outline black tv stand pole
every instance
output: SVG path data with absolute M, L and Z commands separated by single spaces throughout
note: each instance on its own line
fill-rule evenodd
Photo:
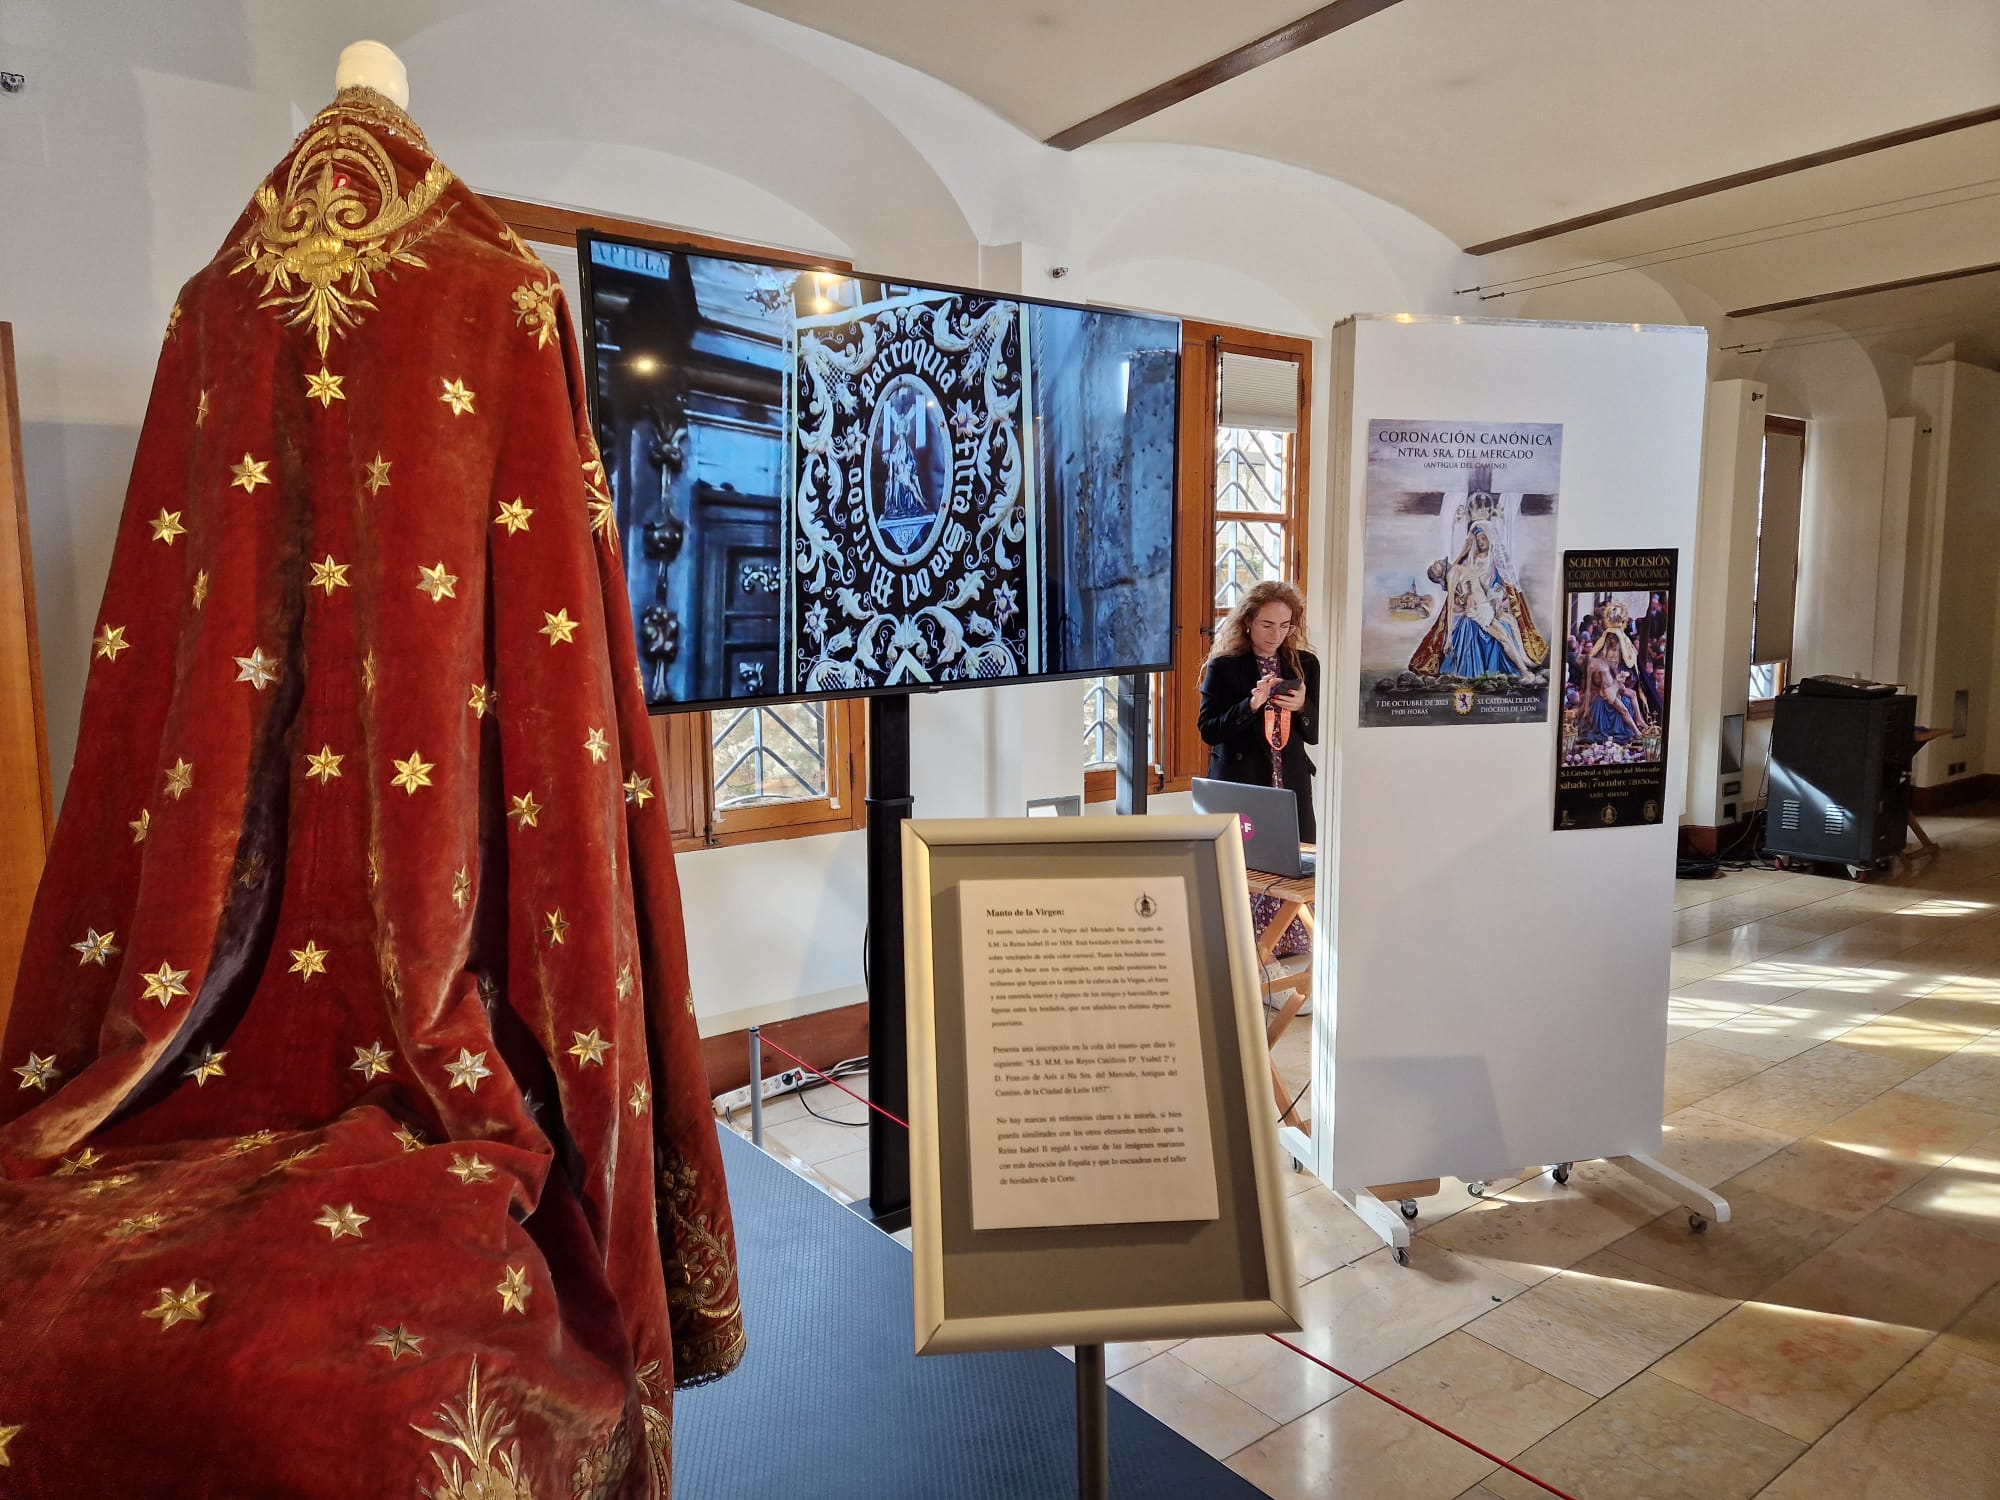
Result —
M 901 827 L 911 813 L 909 696 L 894 693 L 868 699 L 868 791 L 865 799 L 868 918 L 865 956 L 868 1002 L 869 1092 L 872 1101 L 904 1120 L 909 1119 L 904 954 L 904 920 Z M 868 1211 L 877 1225 L 891 1233 L 908 1224 L 910 1204 L 909 1140 L 907 1130 L 870 1110 L 868 1118 L 869 1178 Z
M 1149 733 L 1151 704 L 1149 674 L 1143 672 L 1119 677 L 1117 681 L 1117 710 L 1118 744 L 1115 811 L 1120 815 L 1144 814 L 1147 810 L 1148 784 L 1150 777 Z

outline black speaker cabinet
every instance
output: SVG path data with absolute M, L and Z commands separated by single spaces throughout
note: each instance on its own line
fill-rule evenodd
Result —
M 1908 695 L 1870 697 L 1817 695 L 1795 691 L 1777 699 L 1771 737 L 1765 852 L 1808 860 L 1862 866 L 1884 860 L 1905 848 L 1915 730 L 1915 697 Z

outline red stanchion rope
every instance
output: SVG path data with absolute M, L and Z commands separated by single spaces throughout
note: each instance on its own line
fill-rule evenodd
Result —
M 1562 1500 L 1576 1500 L 1572 1496 L 1438 1423 L 1278 1335 L 1266 1333 L 1266 1337 L 1332 1373 L 1341 1379 L 1452 1440 Z
M 1576 1500 L 1573 1496 L 1447 1428 L 1277 1334 L 1266 1334 L 1271 1340 L 1333 1374 L 1350 1385 L 1370 1395 L 1561 1500 Z M 906 1129 L 911 1128 L 908 1122 L 817 1069 L 796 1054 L 765 1037 L 760 1037 L 761 1045 L 779 1053 L 808 1073 L 833 1086 L 865 1106 Z
M 908 1122 L 842 1084 L 837 1080 L 815 1068 L 792 1052 L 760 1034 L 760 1043 L 800 1066 L 805 1071 L 838 1089 L 865 1106 L 907 1130 L 911 1128 Z M 756 1087 L 759 1080 L 751 1080 L 752 1088 Z

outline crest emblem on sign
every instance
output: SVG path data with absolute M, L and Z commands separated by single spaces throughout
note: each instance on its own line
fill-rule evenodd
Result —
M 1458 688 L 1452 692 L 1452 705 L 1454 712 L 1460 716 L 1468 716 L 1473 712 L 1476 696 L 1470 688 Z

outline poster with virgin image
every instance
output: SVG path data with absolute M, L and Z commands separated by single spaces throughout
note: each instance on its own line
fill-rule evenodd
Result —
M 1664 813 L 1677 550 L 1564 553 L 1562 708 L 1553 825 L 1559 830 L 1658 824 Z
M 1369 421 L 1361 635 L 1360 724 L 1366 726 L 1545 722 L 1553 661 L 1549 623 L 1555 617 L 1555 551 L 1562 427 L 1551 422 L 1376 420 Z

